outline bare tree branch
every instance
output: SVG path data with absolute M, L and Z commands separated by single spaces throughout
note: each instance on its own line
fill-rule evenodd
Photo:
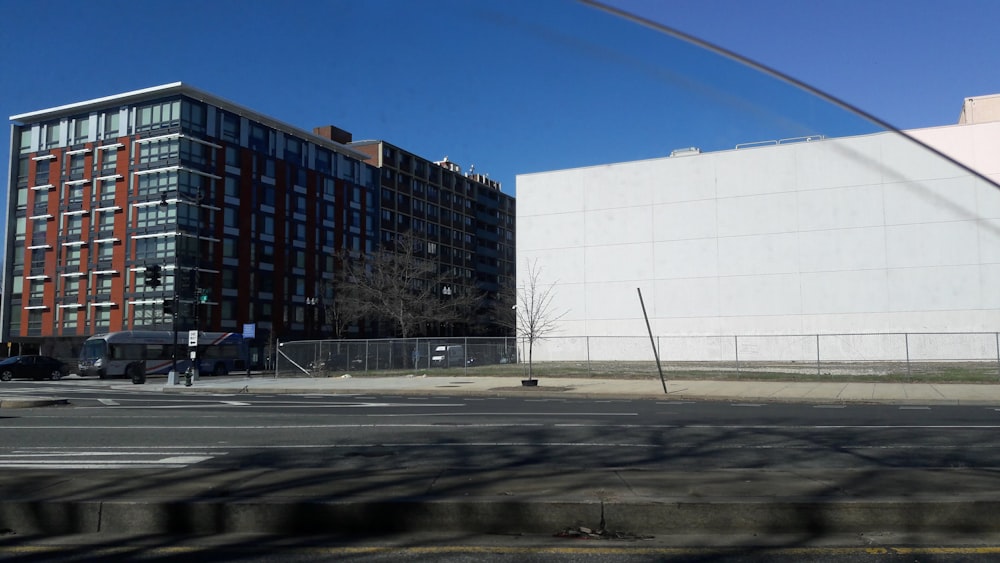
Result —
M 528 360 L 528 377 L 532 380 L 532 366 L 533 346 L 535 342 L 546 337 L 557 328 L 557 323 L 567 312 L 553 310 L 552 304 L 556 282 L 543 287 L 541 283 L 541 270 L 536 260 L 526 263 L 525 283 L 516 290 L 515 316 L 517 333 L 519 337 L 527 340 L 529 349 Z
M 441 272 L 437 261 L 424 256 L 425 242 L 407 235 L 398 235 L 391 243 L 387 243 L 374 254 L 359 260 L 344 261 L 345 284 L 352 288 L 345 292 L 345 298 L 355 302 L 354 311 L 360 310 L 391 323 L 400 337 L 407 338 L 422 332 L 427 324 L 454 323 L 471 320 L 480 297 L 469 290 L 448 272 Z

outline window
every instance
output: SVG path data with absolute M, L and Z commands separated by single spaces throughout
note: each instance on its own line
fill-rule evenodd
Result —
M 101 170 L 103 174 L 110 174 L 115 172 L 117 161 L 117 151 L 112 149 L 100 151 L 102 152 L 102 163 Z
M 114 201 L 116 189 L 116 179 L 106 179 L 100 182 L 100 200 L 102 205 L 111 205 Z
M 101 211 L 98 217 L 98 231 L 109 233 L 113 230 L 115 218 L 115 214 L 113 210 Z
M 227 237 L 223 239 L 223 258 L 233 258 L 237 257 L 238 249 L 237 240 L 231 237 Z
M 315 159 L 315 170 L 322 174 L 332 174 L 331 163 L 331 154 L 328 150 L 317 147 Z
M 31 148 L 32 138 L 32 133 L 30 129 L 21 129 L 20 146 L 20 152 L 24 153 L 26 152 L 30 152 Z
M 62 247 L 63 264 L 68 267 L 80 267 L 81 247 L 75 245 L 73 246 L 66 246 Z
M 48 184 L 49 182 L 51 160 L 48 159 L 35 162 L 35 185 L 41 185 Z
M 240 117 L 230 113 L 220 111 L 221 117 L 220 130 L 220 137 L 224 140 L 239 144 L 240 138 Z
M 162 192 L 171 192 L 177 189 L 178 181 L 178 176 L 177 171 L 165 171 L 138 175 L 137 186 L 138 195 L 151 199 L 159 197 Z
M 67 184 L 66 187 L 68 202 L 72 204 L 83 204 L 84 184 Z
M 250 128 L 249 148 L 255 152 L 265 153 L 268 149 L 268 138 L 266 129 L 262 125 L 255 123 L 251 123 Z
M 28 313 L 28 328 L 29 334 L 35 335 L 39 335 L 42 327 L 42 312 L 39 310 L 30 310 Z
M 115 111 L 113 112 L 105 113 L 104 130 L 104 139 L 113 139 L 118 137 L 120 132 L 119 125 L 119 112 Z
M 89 126 L 90 122 L 89 117 L 75 119 L 74 134 L 73 142 L 78 144 L 86 142 L 89 137 Z
M 65 235 L 78 239 L 82 234 L 83 214 L 74 214 L 72 215 L 63 215 L 63 231 Z
M 136 131 L 144 131 L 167 127 L 175 126 L 180 124 L 180 117 L 181 104 L 180 100 L 174 100 L 152 104 L 138 109 L 137 116 Z
M 97 293 L 105 295 L 111 293 L 113 280 L 112 276 L 104 274 L 95 276 L 96 278 L 95 282 L 95 286 Z
M 175 242 L 173 238 L 161 237 L 147 238 L 134 239 L 136 258 L 137 261 L 146 261 L 166 259 L 175 256 Z M 173 277 L 165 275 L 164 280 L 165 284 Z
M 224 182 L 224 194 L 229 197 L 239 197 L 240 193 L 240 180 L 238 176 L 226 175 Z
M 98 244 L 97 248 L 98 252 L 97 258 L 99 262 L 109 262 L 113 259 L 114 251 L 114 245 L 111 241 Z
M 94 327 L 100 329 L 107 329 L 110 327 L 111 313 L 110 308 L 106 307 L 94 307 Z
M 50 148 L 56 146 L 60 143 L 60 125 L 57 121 L 56 123 L 51 123 L 46 126 L 46 140 L 45 147 Z
M 78 309 L 74 307 L 61 308 L 62 324 L 62 329 L 65 331 L 76 330 L 78 323 Z
M 261 190 L 262 192 L 262 203 L 265 205 L 274 206 L 276 200 L 275 187 L 269 184 L 262 184 Z
M 226 207 L 223 212 L 224 226 L 230 228 L 237 228 L 239 225 L 239 219 L 236 208 Z
M 225 153 L 225 164 L 230 166 L 240 167 L 240 148 L 237 146 L 231 146 L 226 146 Z
M 171 225 L 175 223 L 175 210 L 178 206 L 173 204 L 166 206 L 155 205 L 136 207 L 132 207 L 135 220 L 135 226 L 139 229 L 150 229 L 155 227 Z
M 84 153 L 71 154 L 68 165 L 68 173 L 71 179 L 81 179 L 84 173 L 85 155 Z
M 203 166 L 212 164 L 212 149 L 207 145 L 188 139 L 181 139 L 180 148 L 180 154 L 182 161 L 186 164 L 193 164 Z
M 29 285 L 29 298 L 33 300 L 41 300 L 44 296 L 45 285 L 44 280 L 30 280 Z
M 157 164 L 161 163 L 165 165 L 170 161 L 178 158 L 180 154 L 180 139 L 176 138 L 139 143 L 139 164 L 144 165 Z
M 200 103 L 188 100 L 184 100 L 182 107 L 181 125 L 187 129 L 197 133 L 204 133 L 206 130 L 206 109 L 204 105 Z

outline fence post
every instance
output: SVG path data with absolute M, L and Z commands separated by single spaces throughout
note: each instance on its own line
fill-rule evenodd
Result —
M 820 336 L 818 333 L 816 336 L 816 349 L 817 371 L 817 377 L 821 376 L 820 348 Z
M 370 339 L 366 339 L 365 342 L 365 374 L 369 373 L 368 372 L 368 367 L 369 349 Z
M 587 352 L 587 358 L 588 374 L 592 374 L 592 369 L 590 349 L 590 338 L 588 334 L 585 339 L 585 344 Z
M 904 333 L 904 337 L 906 358 L 907 374 L 907 378 L 910 379 L 911 377 L 911 371 L 909 350 L 908 341 L 908 333 Z
M 739 378 L 741 374 L 740 369 L 740 365 L 738 349 L 738 336 L 734 334 L 734 351 L 735 355 L 736 369 L 737 377 Z
M 274 365 L 274 378 L 277 379 L 278 375 L 278 368 L 279 352 L 281 344 L 279 339 L 275 339 L 275 346 L 272 354 Z

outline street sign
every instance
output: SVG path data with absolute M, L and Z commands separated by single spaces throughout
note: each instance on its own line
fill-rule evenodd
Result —
M 188 347 L 191 348 L 197 347 L 199 338 L 199 331 L 195 330 L 188 330 Z
M 255 329 L 256 323 L 245 323 L 243 326 L 243 339 L 255 339 Z

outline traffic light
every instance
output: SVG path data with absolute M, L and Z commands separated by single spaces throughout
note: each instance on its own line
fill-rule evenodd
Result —
M 203 304 L 208 302 L 209 298 L 209 294 L 208 289 L 203 288 L 199 290 L 198 297 L 198 301 Z
M 175 310 L 175 306 L 173 298 L 168 300 L 164 300 L 163 305 L 163 315 L 173 315 Z
M 145 280 L 145 285 L 155 288 L 161 285 L 161 267 L 156 264 L 146 267 Z

